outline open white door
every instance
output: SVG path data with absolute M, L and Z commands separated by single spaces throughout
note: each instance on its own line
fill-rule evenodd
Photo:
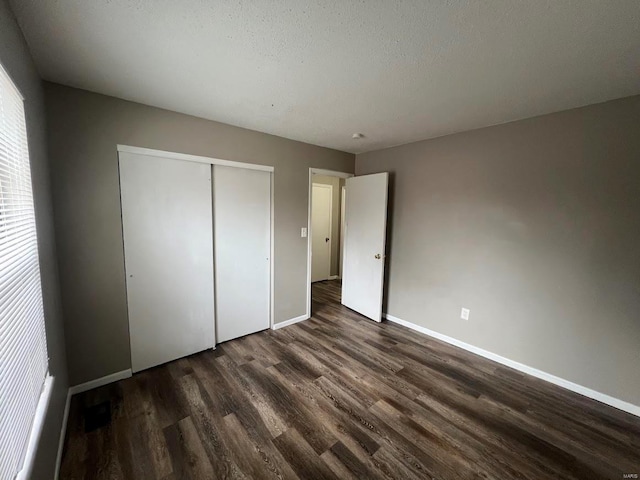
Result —
M 132 371 L 136 372 L 213 347 L 214 343 L 214 290 L 211 173 L 211 165 L 160 157 L 121 152 L 119 156 L 126 281 L 130 334 Z
M 348 178 L 346 182 L 345 229 L 342 292 L 342 304 L 377 322 L 381 322 L 384 273 L 388 186 L 388 173 L 381 173 Z

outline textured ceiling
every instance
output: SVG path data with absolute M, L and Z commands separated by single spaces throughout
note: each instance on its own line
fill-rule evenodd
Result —
M 356 153 L 514 120 L 640 93 L 640 0 L 443 0 L 439 1 L 343 0 L 234 0 L 10 0 L 44 79 L 298 140 Z M 353 132 L 364 132 L 365 139 L 351 139 Z

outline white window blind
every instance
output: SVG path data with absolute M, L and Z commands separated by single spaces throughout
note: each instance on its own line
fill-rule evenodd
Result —
M 0 480 L 13 480 L 21 469 L 33 422 L 47 373 L 48 365 L 35 221 L 24 109 L 21 95 L 4 70 L 0 66 Z

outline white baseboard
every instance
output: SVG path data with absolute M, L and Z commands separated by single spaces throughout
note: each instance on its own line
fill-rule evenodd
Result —
M 273 325 L 272 329 L 275 330 L 294 324 L 308 319 L 310 318 L 309 315 L 305 314 L 282 322 L 277 323 Z
M 71 400 L 72 394 L 69 388 L 67 394 L 60 435 L 56 461 L 55 470 L 54 480 L 58 480 L 61 464 L 64 445 L 66 434 Z
M 128 369 L 118 372 L 93 380 L 77 385 L 70 387 L 69 391 L 71 396 L 80 393 L 111 383 L 124 379 L 128 378 L 132 376 L 132 369 Z
M 556 376 L 488 351 L 407 321 L 401 319 L 389 314 L 383 314 L 383 317 L 390 321 L 463 349 L 483 357 L 546 381 L 619 409 L 640 417 L 640 406 L 635 405 L 583 386 L 561 378 Z
M 330 276 L 329 276 L 328 280 L 333 280 L 340 279 L 340 276 L 338 275 L 332 275 Z

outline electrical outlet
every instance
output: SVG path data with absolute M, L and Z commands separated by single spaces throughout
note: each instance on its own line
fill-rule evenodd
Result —
M 461 319 L 465 320 L 469 320 L 470 310 L 466 308 L 462 308 L 461 313 Z
M 306 238 L 307 236 L 307 229 L 306 227 L 302 227 L 301 230 L 301 238 Z

